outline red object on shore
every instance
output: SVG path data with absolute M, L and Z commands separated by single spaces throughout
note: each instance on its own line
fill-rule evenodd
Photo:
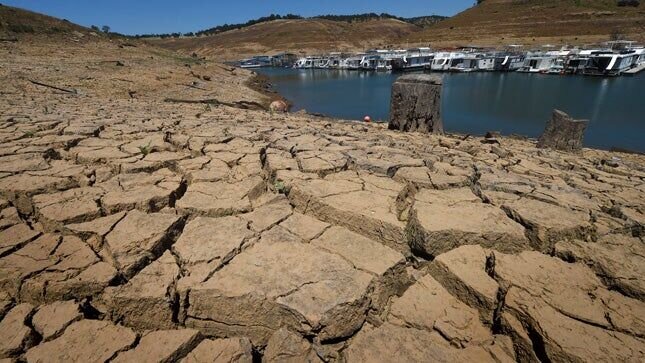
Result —
M 367 123 L 371 122 L 371 120 L 370 116 L 365 116 L 364 118 L 364 122 L 369 122 Z

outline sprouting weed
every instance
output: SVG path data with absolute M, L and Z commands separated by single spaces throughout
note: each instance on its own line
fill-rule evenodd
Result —
M 275 190 L 280 194 L 286 194 L 286 188 L 285 184 L 281 181 L 276 181 L 274 185 Z
M 143 145 L 138 147 L 140 151 L 143 156 L 147 156 L 152 150 L 152 149 L 149 142 L 147 145 L 143 146 Z

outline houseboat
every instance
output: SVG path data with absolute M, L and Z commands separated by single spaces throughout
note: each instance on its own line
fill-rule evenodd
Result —
M 289 53 L 280 53 L 271 57 L 271 67 L 278 67 L 291 68 L 297 62 L 298 58 L 297 54 Z
M 308 56 L 309 57 L 305 57 L 298 59 L 298 61 L 294 64 L 294 68 L 303 69 L 312 69 L 319 68 L 326 64 L 326 59 L 320 57 Z
M 495 70 L 495 66 L 496 58 L 498 58 L 494 55 L 483 55 L 482 57 L 477 60 L 477 70 L 484 71 L 491 71 Z
M 635 66 L 641 55 L 630 49 L 629 51 L 624 51 L 620 53 L 606 52 L 598 52 L 591 55 L 583 74 L 588 75 L 615 76 L 619 75 Z
M 407 50 L 404 54 L 399 55 L 402 56 L 391 59 L 391 65 L 393 70 L 402 71 L 409 71 L 422 70 L 430 66 L 432 63 L 434 56 L 430 48 L 413 48 Z
M 503 72 L 516 71 L 523 67 L 524 63 L 524 56 L 520 55 L 510 54 L 500 55 L 495 58 L 494 70 Z
M 256 56 L 251 58 L 242 60 L 239 65 L 242 68 L 250 68 L 269 67 L 273 64 L 272 63 L 271 57 L 267 56 Z
M 536 54 L 525 57 L 524 63 L 522 67 L 518 69 L 519 72 L 530 73 L 546 73 L 550 69 L 554 62 L 555 57 L 549 55 L 543 54 Z
M 429 68 L 433 71 L 448 71 L 451 66 L 452 59 L 457 58 L 463 56 L 463 53 L 445 52 L 435 53 L 434 58 Z
M 472 54 L 464 54 L 466 55 L 457 56 L 453 57 L 450 61 L 450 65 L 447 71 L 454 72 L 471 72 L 477 70 L 478 60 L 477 56 Z
M 350 70 L 357 70 L 361 69 L 361 63 L 363 59 L 364 55 L 355 55 L 341 60 L 339 68 L 341 69 Z
M 588 65 L 589 61 L 592 54 L 600 50 L 581 50 L 567 59 L 564 66 L 564 74 L 582 74 Z

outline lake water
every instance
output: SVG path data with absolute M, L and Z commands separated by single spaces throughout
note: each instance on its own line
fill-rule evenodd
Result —
M 585 135 L 585 146 L 607 149 L 617 147 L 636 151 L 645 152 L 645 72 L 633 77 L 619 77 L 611 78 L 511 73 L 482 72 L 478 73 L 444 74 L 444 85 L 442 103 L 442 114 L 445 131 L 477 135 L 490 131 L 500 131 L 503 135 L 514 134 L 539 137 L 554 108 L 563 110 L 575 118 L 589 119 L 590 123 Z M 275 90 L 294 104 L 292 111 L 305 110 L 311 113 L 319 113 L 336 118 L 362 120 L 366 114 L 374 120 L 387 120 L 389 113 L 391 85 L 400 74 L 330 70 L 306 70 L 271 68 L 262 68 L 257 71 L 268 76 Z

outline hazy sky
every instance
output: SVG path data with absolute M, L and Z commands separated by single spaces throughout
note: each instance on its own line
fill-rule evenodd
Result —
M 305 16 L 311 16 L 325 14 L 349 14 L 373 12 L 378 13 L 384 12 L 399 16 L 408 17 L 427 15 L 453 15 L 474 4 L 474 0 L 309 0 L 185 0 L 181 1 L 161 0 L 2 0 L 2 4 L 19 7 L 66 19 L 85 26 L 96 25 L 109 25 L 114 31 L 126 34 L 188 32 L 200 30 L 227 23 L 238 23 L 274 13 L 283 15 L 289 13 Z

